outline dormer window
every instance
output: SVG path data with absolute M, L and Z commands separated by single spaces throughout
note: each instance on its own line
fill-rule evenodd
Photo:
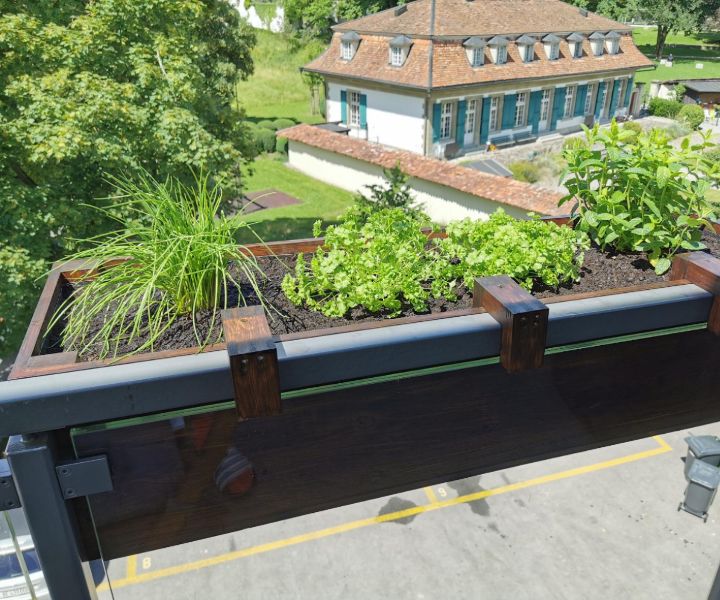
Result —
M 346 61 L 349 61 L 353 59 L 360 41 L 360 35 L 353 31 L 344 33 L 341 37 L 341 58 Z
M 605 36 L 605 41 L 606 47 L 608 54 L 613 55 L 617 54 L 619 51 L 619 43 L 622 35 L 615 31 L 612 31 Z
M 594 56 L 601 56 L 603 53 L 603 48 L 605 39 L 605 35 L 599 32 L 594 32 L 589 38 L 592 52 Z
M 479 67 L 483 65 L 485 61 L 485 49 L 487 42 L 482 38 L 476 36 L 468 39 L 463 44 L 465 48 L 467 57 L 472 67 Z
M 543 43 L 544 50 L 548 60 L 557 60 L 559 57 L 559 51 L 560 43 L 561 39 L 557 36 L 553 34 L 549 34 L 542 39 Z
M 398 67 L 403 66 L 408 56 L 412 44 L 412 40 L 406 36 L 402 35 L 394 38 L 390 41 L 390 50 L 389 63 L 393 66 Z
M 583 44 L 585 36 L 581 34 L 576 32 L 568 36 L 567 40 L 569 45 L 571 56 L 574 58 L 581 58 L 583 53 Z
M 516 45 L 518 46 L 520 53 L 523 62 L 532 62 L 534 58 L 534 47 L 536 42 L 535 38 L 531 37 L 527 35 L 524 35 L 516 40 Z
M 507 51 L 508 39 L 501 36 L 496 36 L 488 41 L 488 46 L 490 46 L 492 58 L 493 62 L 498 65 L 505 64 L 507 61 Z

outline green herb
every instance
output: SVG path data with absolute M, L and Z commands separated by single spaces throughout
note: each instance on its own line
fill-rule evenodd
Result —
M 717 219 L 717 208 L 706 197 L 707 191 L 720 177 L 720 166 L 710 161 L 704 152 L 710 145 L 709 134 L 704 134 L 700 143 L 692 146 L 686 138 L 677 149 L 670 142 L 666 134 L 658 130 L 638 133 L 621 129 L 614 121 L 609 128 L 585 129 L 587 145 L 564 149 L 564 156 L 568 164 L 564 183 L 569 193 L 560 203 L 578 201 L 573 213 L 577 215 L 576 229 L 589 233 L 590 238 L 603 249 L 612 248 L 621 252 L 645 251 L 657 273 L 662 274 L 670 268 L 672 256 L 680 250 L 699 250 L 705 247 L 701 242 L 702 226 L 710 227 L 710 219 Z
M 213 315 L 207 335 L 201 337 L 196 326 L 196 313 L 201 310 L 228 307 L 230 286 L 241 287 L 227 269 L 232 260 L 261 300 L 257 277 L 262 273 L 255 259 L 235 242 L 238 231 L 250 226 L 238 216 L 228 217 L 220 211 L 222 192 L 218 185 L 210 185 L 207 176 L 199 176 L 192 188 L 172 179 L 160 183 L 147 176 L 136 182 L 115 179 L 117 206 L 130 217 L 123 220 L 121 230 L 101 235 L 85 241 L 91 247 L 66 258 L 69 260 L 87 260 L 87 267 L 98 266 L 55 314 L 50 327 L 62 319 L 66 320 L 63 336 L 64 346 L 76 349 L 82 354 L 99 344 L 101 357 L 117 356 L 121 346 L 137 344 L 133 353 L 151 350 L 159 338 L 180 315 L 191 315 L 198 343 L 202 346 L 219 340 L 222 333 L 221 323 Z M 117 257 L 129 257 L 126 261 L 110 266 L 102 266 Z M 91 334 L 93 323 L 102 322 L 102 326 Z M 241 292 L 237 304 L 246 304 Z

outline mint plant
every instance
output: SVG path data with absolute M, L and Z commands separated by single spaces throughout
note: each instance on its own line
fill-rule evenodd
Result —
M 717 207 L 707 199 L 707 190 L 720 179 L 720 165 L 708 159 L 705 149 L 710 148 L 709 133 L 703 135 L 701 143 L 692 145 L 688 139 L 683 140 L 679 148 L 674 147 L 665 133 L 659 130 L 639 133 L 636 137 L 613 122 L 609 128 L 585 129 L 586 145 L 565 148 L 563 154 L 568 164 L 563 183 L 569 191 L 559 204 L 575 201 L 576 230 L 586 232 L 602 250 L 611 249 L 621 252 L 646 252 L 657 273 L 662 274 L 670 268 L 672 256 L 680 250 L 698 250 L 706 247 L 701 243 L 702 227 L 710 227 L 710 220 L 717 218 Z
M 474 278 L 502 274 L 507 274 L 527 289 L 531 289 L 536 281 L 552 287 L 577 280 L 584 256 L 584 252 L 589 246 L 589 240 L 584 233 L 537 219 L 517 220 L 500 209 L 485 221 L 467 219 L 449 224 L 446 229 L 447 239 L 435 240 L 439 258 L 432 266 L 434 292 L 449 299 L 454 299 L 458 283 L 463 285 L 472 290 Z

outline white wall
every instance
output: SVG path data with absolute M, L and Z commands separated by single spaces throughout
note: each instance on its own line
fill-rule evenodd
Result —
M 328 122 L 342 121 L 341 91 L 351 89 L 367 96 L 367 132 L 354 131 L 351 135 L 391 147 L 405 150 L 424 155 L 424 98 L 399 94 L 354 86 L 341 85 L 333 82 L 328 82 L 326 105 L 326 118 Z
M 350 157 L 310 146 L 290 140 L 288 149 L 289 165 L 309 176 L 352 192 L 366 192 L 366 186 L 384 183 L 382 168 L 372 164 Z M 482 198 L 436 183 L 412 177 L 409 182 L 416 200 L 435 222 L 442 224 L 468 217 L 476 219 L 486 219 L 501 206 L 509 214 L 518 218 L 527 218 L 526 211 Z

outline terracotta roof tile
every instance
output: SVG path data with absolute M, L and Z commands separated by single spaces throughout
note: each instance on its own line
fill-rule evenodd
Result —
M 619 53 L 615 55 L 592 56 L 588 39 L 583 42 L 583 58 L 572 59 L 568 43 L 564 40 L 560 45 L 560 57 L 556 60 L 548 60 L 540 43 L 535 45 L 535 60 L 525 64 L 520 57 L 518 47 L 514 44 L 508 45 L 508 62 L 503 65 L 492 65 L 490 49 L 485 50 L 485 65 L 475 68 L 469 64 L 465 50 L 460 41 L 438 41 L 434 42 L 433 73 L 433 88 L 438 88 L 506 81 L 528 80 L 554 76 L 581 75 L 644 67 L 653 64 L 636 47 L 630 36 L 622 36 Z M 415 87 L 427 88 L 429 73 L 429 40 L 415 39 L 406 62 L 402 67 L 394 67 L 389 64 L 388 38 L 379 36 L 363 36 L 354 58 L 350 61 L 342 61 L 340 51 L 340 34 L 335 34 L 327 51 L 317 59 L 306 65 L 305 69 L 325 74 L 350 77 Z
M 328 131 L 318 127 L 304 124 L 280 131 L 279 136 L 314 147 L 350 157 L 385 168 L 390 168 L 399 164 L 403 171 L 412 177 L 429 181 L 459 190 L 481 198 L 543 215 L 556 216 L 566 214 L 565 210 L 558 208 L 557 203 L 562 196 L 555 192 L 535 187 L 525 183 L 489 174 L 451 163 L 421 156 L 410 152 L 387 149 L 380 145 Z
M 436 14 L 434 36 L 459 36 L 566 32 L 581 31 L 590 33 L 597 30 L 606 31 L 614 30 L 629 31 L 630 27 L 590 12 L 585 17 L 577 7 L 555 0 L 475 0 L 471 2 L 464 0 L 436 0 Z M 430 35 L 430 16 L 431 0 L 417 0 L 407 4 L 407 10 L 396 17 L 394 8 L 340 24 L 333 28 L 338 31 L 355 30 L 361 33 L 372 33 L 416 35 Z

